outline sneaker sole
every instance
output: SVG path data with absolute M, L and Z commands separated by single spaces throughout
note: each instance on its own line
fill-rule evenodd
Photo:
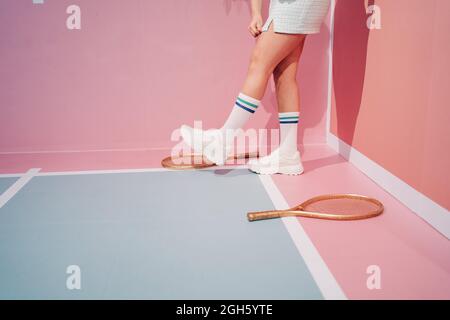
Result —
M 209 161 L 219 166 L 223 166 L 227 160 L 212 154 L 208 151 L 210 151 L 209 149 L 205 149 L 204 151 L 203 149 L 203 156 Z
M 277 170 L 272 168 L 253 168 L 249 167 L 249 170 L 256 173 L 266 175 L 280 174 L 293 175 L 299 175 L 303 173 L 304 169 L 300 166 L 283 166 Z

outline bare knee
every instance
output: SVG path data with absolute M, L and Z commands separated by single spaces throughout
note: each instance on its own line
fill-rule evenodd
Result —
M 277 89 L 284 87 L 294 86 L 297 87 L 297 81 L 296 74 L 292 72 L 281 72 L 275 68 L 274 72 L 273 73 L 275 85 Z
M 264 75 L 270 75 L 272 72 L 274 68 L 270 64 L 268 60 L 261 49 L 257 47 L 255 47 L 253 51 L 250 59 L 249 68 L 249 73 L 254 73 Z

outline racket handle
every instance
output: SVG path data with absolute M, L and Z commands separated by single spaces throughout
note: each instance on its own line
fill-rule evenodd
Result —
M 248 221 L 254 221 L 270 219 L 279 218 L 280 216 L 280 212 L 275 211 L 271 210 L 273 211 L 252 212 L 249 212 L 247 215 Z

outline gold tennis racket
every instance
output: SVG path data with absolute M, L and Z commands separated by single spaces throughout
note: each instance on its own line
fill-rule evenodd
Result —
M 277 218 L 294 216 L 333 220 L 355 220 L 366 219 L 378 216 L 383 212 L 384 208 L 383 204 L 376 199 L 361 195 L 353 194 L 328 194 L 314 197 L 292 208 L 284 210 L 274 210 L 254 212 L 249 212 L 247 215 L 249 221 L 254 221 Z
M 187 154 L 174 157 L 170 156 L 165 158 L 161 161 L 161 165 L 165 168 L 177 170 L 199 169 L 216 166 L 217 165 L 209 161 L 203 156 L 200 154 Z M 258 157 L 258 152 L 245 152 L 247 153 L 242 153 L 231 155 L 229 159 L 235 159 L 233 160 L 248 158 Z

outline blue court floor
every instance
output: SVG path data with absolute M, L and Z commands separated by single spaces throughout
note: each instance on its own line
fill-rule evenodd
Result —
M 132 299 L 322 299 L 322 294 L 281 220 L 250 223 L 246 220 L 246 212 L 275 208 L 258 175 L 245 170 L 225 170 L 179 171 L 59 175 L 35 176 L 0 209 L 0 298 L 5 299 Z M 81 290 L 68 290 L 66 283 L 68 278 L 67 267 L 74 265 L 80 268 Z M 0 194 L 9 188 L 18 178 L 0 178 Z

